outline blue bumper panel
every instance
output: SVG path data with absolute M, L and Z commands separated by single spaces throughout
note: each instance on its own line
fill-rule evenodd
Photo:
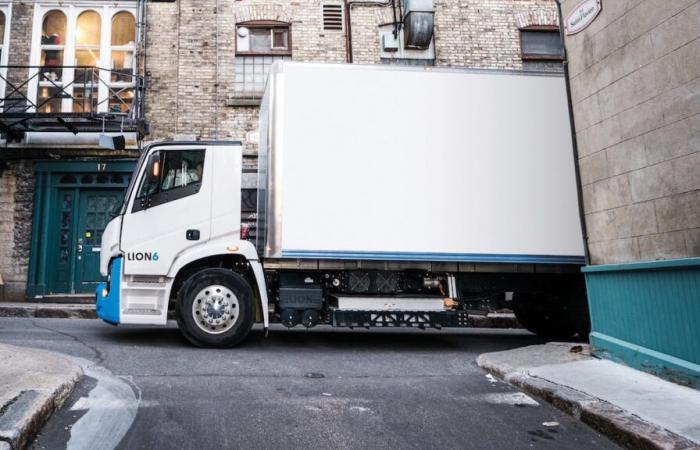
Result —
M 121 273 L 122 257 L 114 259 L 111 263 L 111 278 L 108 292 L 106 283 L 99 283 L 96 290 L 96 311 L 98 317 L 108 323 L 115 325 L 119 324 L 120 320 L 120 289 Z

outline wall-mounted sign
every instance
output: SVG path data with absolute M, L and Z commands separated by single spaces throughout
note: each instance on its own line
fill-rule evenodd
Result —
M 253 130 L 255 131 L 250 131 L 246 133 L 246 141 L 252 143 L 259 143 L 259 131 L 257 130 Z
M 583 0 L 569 13 L 565 20 L 565 29 L 567 35 L 572 35 L 581 32 L 593 22 L 602 10 L 602 0 Z

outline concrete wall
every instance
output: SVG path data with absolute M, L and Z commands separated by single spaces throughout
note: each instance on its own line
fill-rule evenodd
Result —
M 700 0 L 604 0 L 602 13 L 591 26 L 581 33 L 566 38 L 578 141 L 585 212 L 592 264 L 603 264 L 700 256 Z M 580 0 L 567 0 L 562 3 L 566 15 Z

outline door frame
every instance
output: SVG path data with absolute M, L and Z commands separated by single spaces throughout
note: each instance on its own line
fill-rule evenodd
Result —
M 102 173 L 118 173 L 130 175 L 136 163 L 135 157 L 128 159 L 94 159 L 78 161 L 41 161 L 34 164 L 35 183 L 31 235 L 31 242 L 26 290 L 25 295 L 26 299 L 39 298 L 48 294 L 48 274 L 50 269 L 47 265 L 50 253 L 48 249 L 50 244 L 48 237 L 49 235 L 50 215 L 56 200 L 55 195 L 58 188 L 51 183 L 54 175 L 61 173 L 81 175 L 89 173 L 98 175 Z M 99 188 L 98 184 L 93 188 Z

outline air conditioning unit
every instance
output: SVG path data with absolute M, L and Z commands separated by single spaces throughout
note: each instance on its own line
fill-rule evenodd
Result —
M 429 47 L 433 39 L 434 27 L 434 9 L 432 0 L 404 0 L 404 35 L 405 41 L 404 43 L 406 48 L 425 49 Z

